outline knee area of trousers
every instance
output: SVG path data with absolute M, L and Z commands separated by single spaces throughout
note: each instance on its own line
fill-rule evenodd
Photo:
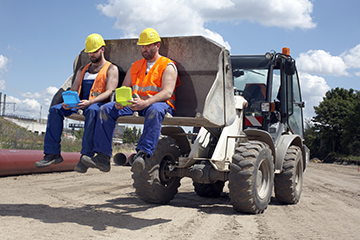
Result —
M 93 108 L 88 108 L 87 111 L 86 115 L 88 115 L 90 117 L 96 117 L 98 110 Z
M 148 114 L 147 114 L 149 119 L 154 118 L 160 117 L 164 117 L 165 116 L 164 112 L 159 109 L 158 109 L 152 108 L 154 109 L 149 109 Z
M 108 113 L 105 107 L 103 106 L 102 105 L 99 109 L 99 114 L 98 112 L 100 119 L 101 119 L 105 121 L 108 119 Z
M 51 106 L 49 110 L 49 113 L 57 113 L 59 111 L 59 107 L 58 109 L 57 105 L 53 105 L 55 106 Z

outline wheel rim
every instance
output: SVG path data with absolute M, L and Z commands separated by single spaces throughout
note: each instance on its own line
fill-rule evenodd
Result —
M 270 173 L 270 167 L 266 160 L 262 160 L 257 171 L 256 181 L 256 185 L 258 196 L 262 199 L 266 198 L 266 197 L 268 194 L 271 180 Z
M 172 183 L 171 182 L 172 178 L 167 176 L 167 172 L 171 171 L 171 166 L 175 161 L 174 157 L 170 155 L 165 155 L 162 160 L 160 166 L 159 173 L 159 177 L 162 185 L 166 187 L 167 186 Z
M 296 167 L 295 182 L 295 188 L 297 192 L 300 192 L 301 191 L 302 183 L 301 185 L 302 177 L 302 165 L 300 161 L 299 160 Z

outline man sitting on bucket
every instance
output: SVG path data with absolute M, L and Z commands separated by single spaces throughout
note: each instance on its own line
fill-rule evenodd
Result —
M 78 112 L 81 108 L 85 117 L 84 132 L 82 142 L 81 156 L 79 161 L 74 170 L 80 173 L 85 173 L 88 168 L 80 161 L 84 156 L 93 157 L 94 137 L 94 133 L 96 121 L 99 109 L 101 105 L 108 101 L 112 93 L 116 88 L 118 84 L 118 67 L 107 61 L 104 56 L 105 43 L 101 35 L 95 33 L 88 36 L 85 42 L 85 51 L 88 55 L 91 62 L 77 71 L 75 78 L 70 90 L 78 92 L 81 101 L 73 108 L 63 103 L 55 105 L 50 108 L 44 142 L 44 157 L 41 161 L 35 162 L 35 167 L 40 168 L 49 166 L 52 164 L 60 164 L 63 160 L 60 154 L 61 150 L 61 136 L 63 129 L 63 121 L 65 117 Z
M 86 157 L 82 158 L 82 162 L 88 167 L 97 168 L 101 171 L 106 172 L 110 171 L 110 159 L 112 155 L 112 141 L 117 119 L 122 116 L 131 115 L 136 111 L 139 115 L 145 117 L 143 132 L 136 148 L 137 154 L 132 165 L 132 171 L 140 171 L 144 169 L 146 158 L 151 157 L 157 145 L 161 130 L 161 126 L 166 114 L 169 113 L 173 115 L 175 108 L 175 89 L 180 83 L 176 66 L 172 60 L 159 54 L 161 40 L 156 30 L 147 27 L 140 35 L 137 43 L 140 47 L 143 58 L 134 62 L 128 71 L 123 82 L 122 86 L 131 87 L 133 100 L 127 101 L 133 104 L 124 107 L 120 103 L 114 102 L 107 103 L 100 108 L 98 119 L 96 125 L 94 139 L 94 151 L 98 153 L 94 158 Z

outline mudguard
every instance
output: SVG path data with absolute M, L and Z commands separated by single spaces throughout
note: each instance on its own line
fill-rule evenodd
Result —
M 298 146 L 302 149 L 303 155 L 303 162 L 305 158 L 304 157 L 303 145 L 302 140 L 299 135 L 282 135 L 276 147 L 276 154 L 275 167 L 275 171 L 276 173 L 280 173 L 282 169 L 283 161 L 288 148 L 291 146 L 289 145 L 294 145 Z M 306 164 L 304 161 L 304 169 Z

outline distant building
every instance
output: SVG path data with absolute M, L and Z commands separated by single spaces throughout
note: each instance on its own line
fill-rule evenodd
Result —
M 125 125 L 117 124 L 116 124 L 114 136 L 112 137 L 117 138 L 121 138 L 121 137 L 125 131 Z
M 7 120 L 12 122 L 13 123 L 25 128 L 29 131 L 33 132 L 39 135 L 44 135 L 46 131 L 46 128 L 47 124 L 46 119 L 37 120 L 31 119 L 25 119 L 17 118 L 3 117 Z
M 121 145 L 123 144 L 123 140 L 122 138 L 123 134 L 125 131 L 125 125 L 117 124 L 116 123 L 115 130 L 113 138 L 113 144 L 116 145 Z

